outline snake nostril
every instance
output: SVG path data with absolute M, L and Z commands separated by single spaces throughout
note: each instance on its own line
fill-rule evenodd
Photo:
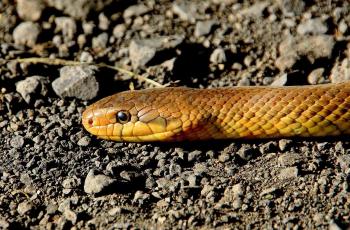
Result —
M 93 124 L 93 119 L 91 118 L 88 119 L 88 123 L 91 127 Z

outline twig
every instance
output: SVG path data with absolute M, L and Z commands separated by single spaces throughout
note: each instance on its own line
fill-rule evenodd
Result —
M 31 63 L 36 64 L 38 63 L 52 65 L 60 65 L 75 66 L 84 64 L 95 65 L 98 67 L 100 67 L 112 69 L 119 72 L 129 75 L 129 76 L 141 81 L 147 82 L 157 87 L 166 87 L 166 85 L 163 85 L 159 83 L 144 76 L 139 75 L 135 73 L 120 67 L 108 65 L 104 63 L 91 63 L 81 62 L 69 60 L 60 59 L 54 58 L 56 59 L 46 58 L 40 58 L 34 57 L 32 58 L 22 58 L 13 60 L 11 61 L 16 61 L 22 63 Z

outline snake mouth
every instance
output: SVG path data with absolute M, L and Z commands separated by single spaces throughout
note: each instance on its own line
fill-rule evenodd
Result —
M 99 137 L 104 139 L 116 141 L 133 142 L 153 142 L 170 141 L 174 138 L 171 138 L 175 135 L 174 133 L 170 131 L 168 131 L 161 133 L 157 133 L 145 135 L 141 135 L 137 136 L 138 135 L 130 136 L 99 136 Z

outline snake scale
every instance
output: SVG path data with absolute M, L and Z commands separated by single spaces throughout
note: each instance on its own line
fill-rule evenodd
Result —
M 163 88 L 121 92 L 100 100 L 87 108 L 82 115 L 82 122 L 87 131 L 104 139 L 119 141 L 132 142 L 172 141 L 222 139 L 282 138 L 299 136 L 304 137 L 346 135 L 350 134 L 350 83 L 339 83 L 310 86 L 264 87 L 242 87 L 207 89 L 179 88 Z

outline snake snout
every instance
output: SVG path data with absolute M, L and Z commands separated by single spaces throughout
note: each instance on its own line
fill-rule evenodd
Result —
M 82 123 L 84 127 L 88 130 L 93 126 L 93 111 L 89 109 L 88 109 L 84 111 L 82 115 Z

